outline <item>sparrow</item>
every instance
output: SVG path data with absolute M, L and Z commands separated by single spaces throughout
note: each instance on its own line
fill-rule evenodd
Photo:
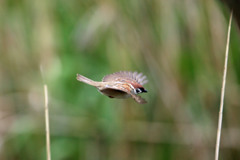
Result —
M 148 91 L 142 86 L 148 82 L 147 77 L 142 74 L 143 73 L 125 71 L 121 71 L 112 74 L 106 75 L 100 82 L 96 81 L 94 81 L 82 75 L 78 74 L 76 79 L 79 81 L 95 87 L 104 95 L 108 96 L 110 98 L 121 98 L 119 99 L 132 97 L 137 103 L 142 104 L 147 103 L 147 101 L 137 94 L 143 93 Z

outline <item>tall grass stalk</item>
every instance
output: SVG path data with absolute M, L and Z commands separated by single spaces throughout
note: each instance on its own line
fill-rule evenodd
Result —
M 229 48 L 230 35 L 231 29 L 232 17 L 233 13 L 232 11 L 230 17 L 229 21 L 227 37 L 226 47 L 225 54 L 225 60 L 224 65 L 223 78 L 222 82 L 221 97 L 220 106 L 218 122 L 217 136 L 216 140 L 215 155 L 215 160 L 218 160 L 219 156 L 219 152 L 221 136 L 222 120 L 223 112 L 223 108 L 225 92 L 226 79 L 227 71 L 228 62 Z
M 51 160 L 51 156 L 50 145 L 50 135 L 49 122 L 49 118 L 48 103 L 48 91 L 47 86 L 48 85 L 44 84 L 44 89 L 45 105 L 45 125 L 46 129 L 45 127 L 46 133 L 46 146 L 47 156 L 47 160 Z
M 50 139 L 50 132 L 49 117 L 49 112 L 48 103 L 49 105 L 48 96 L 48 88 L 46 83 L 45 82 L 45 78 L 43 70 L 43 66 L 41 64 L 40 67 L 40 71 L 44 85 L 43 84 L 44 92 L 44 100 L 45 116 L 45 123 L 46 139 L 46 148 L 47 160 L 51 160 L 51 154 Z

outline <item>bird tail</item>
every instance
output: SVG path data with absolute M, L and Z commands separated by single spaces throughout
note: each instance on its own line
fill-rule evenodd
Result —
M 90 79 L 79 74 L 77 74 L 77 78 L 76 79 L 81 82 L 83 82 L 90 85 L 95 86 L 96 84 L 96 82 Z

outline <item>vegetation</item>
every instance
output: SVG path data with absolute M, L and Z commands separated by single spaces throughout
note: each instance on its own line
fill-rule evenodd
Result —
M 187 0 L 152 1 L 134 0 L 120 0 L 116 1 L 104 0 L 72 1 L 54 0 L 29 1 L 25 0 L 15 1 L 10 0 L 0 2 L 0 104 L 0 159 L 7 160 L 46 160 L 44 105 L 44 95 L 43 84 L 47 83 L 49 94 L 49 110 L 52 159 L 81 160 L 203 160 L 214 159 L 215 145 L 226 40 L 229 12 L 220 1 L 212 0 L 203 1 Z M 240 100 L 240 46 L 239 31 L 234 21 L 230 43 L 229 64 L 226 87 L 220 159 L 240 159 L 240 130 L 239 126 Z M 112 99 L 102 95 L 94 88 L 77 81 L 75 74 L 79 73 L 95 80 L 101 80 L 103 76 L 120 70 L 137 71 L 147 75 L 149 82 L 145 87 L 149 92 L 142 96 L 149 101 L 146 105 L 139 105 L 131 99 L 122 100 Z

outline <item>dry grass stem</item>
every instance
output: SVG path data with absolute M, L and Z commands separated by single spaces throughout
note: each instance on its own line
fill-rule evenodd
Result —
M 226 49 L 225 54 L 225 59 L 224 66 L 223 77 L 221 93 L 221 98 L 219 114 L 218 124 L 217 135 L 216 141 L 215 154 L 215 160 L 218 160 L 219 154 L 220 143 L 222 123 L 223 109 L 224 100 L 225 90 L 226 81 L 227 69 L 228 62 L 229 48 L 230 35 L 231 29 L 232 17 L 233 13 L 231 11 L 230 20 L 229 18 L 229 23 L 227 37 Z
M 45 127 L 46 131 L 46 146 L 47 156 L 47 160 L 51 160 L 51 156 L 50 145 L 50 135 L 49 122 L 49 118 L 48 103 L 48 91 L 47 86 L 48 85 L 44 84 L 44 89 L 45 105 L 45 125 L 46 129 Z

